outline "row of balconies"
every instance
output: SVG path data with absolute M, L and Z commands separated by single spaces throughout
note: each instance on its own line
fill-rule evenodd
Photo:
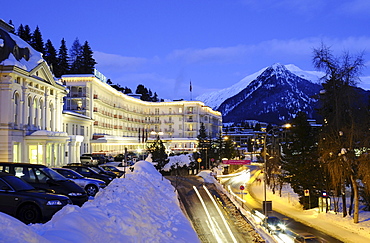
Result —
M 149 115 L 175 115 L 192 114 L 196 114 L 196 110 L 189 111 L 189 110 L 179 113 L 181 112 L 172 112 L 174 111 L 168 112 L 160 112 L 162 113 L 156 112 L 149 112 L 138 111 L 135 109 L 129 109 L 125 104 L 123 107 L 119 106 L 116 107 L 116 104 L 111 104 L 111 102 L 107 102 L 101 99 L 99 99 L 99 95 L 94 93 L 93 98 L 100 101 L 106 104 L 117 109 L 121 109 L 125 111 L 126 112 L 130 112 L 138 114 Z M 89 96 L 89 93 L 87 92 L 71 92 L 66 96 L 69 97 L 84 97 Z M 189 121 L 187 122 L 191 122 L 193 121 Z
M 125 127 L 121 125 L 114 125 L 102 122 L 96 121 L 94 122 L 94 126 L 98 126 L 106 128 L 115 129 L 120 129 L 120 130 L 124 129 L 128 131 L 131 131 L 138 132 L 140 128 L 134 127 Z M 165 127 L 164 132 L 169 133 L 174 133 L 174 129 L 172 128 L 166 128 Z M 191 129 L 187 129 L 184 131 L 196 131 L 192 129 Z M 156 132 L 162 132 L 162 129 L 160 129 Z

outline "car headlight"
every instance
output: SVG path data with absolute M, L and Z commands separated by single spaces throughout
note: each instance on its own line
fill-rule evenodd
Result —
M 276 227 L 273 225 L 269 225 L 272 230 L 276 230 Z
M 51 206 L 58 206 L 62 205 L 62 202 L 58 200 L 51 200 L 47 202 L 46 205 Z
M 282 224 L 279 224 L 279 226 L 282 230 L 286 230 L 286 225 Z
M 67 194 L 69 195 L 67 196 L 81 196 L 82 194 L 83 193 L 76 192 L 72 192 Z
M 109 180 L 112 180 L 114 178 L 109 177 Z

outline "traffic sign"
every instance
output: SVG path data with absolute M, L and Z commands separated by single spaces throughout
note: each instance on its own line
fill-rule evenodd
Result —
M 242 185 L 240 185 L 240 190 L 244 190 L 246 188 Z
M 197 162 L 201 163 L 203 161 L 201 160 L 203 159 L 199 158 L 198 157 Z

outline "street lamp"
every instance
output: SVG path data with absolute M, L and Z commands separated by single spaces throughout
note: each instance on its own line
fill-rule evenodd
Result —
M 266 146 L 268 134 L 273 132 L 282 128 L 290 128 L 291 126 L 291 124 L 284 124 L 283 126 L 279 127 L 272 128 L 269 130 L 265 132 L 265 136 L 263 142 L 264 161 L 264 194 L 263 209 L 264 215 L 267 216 L 267 157 L 266 159 L 267 151 L 267 144 Z

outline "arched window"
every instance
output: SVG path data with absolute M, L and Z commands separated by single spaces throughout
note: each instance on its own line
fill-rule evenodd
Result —
M 20 94 L 16 93 L 14 95 L 14 124 L 19 124 L 19 120 L 20 108 L 20 103 L 19 105 L 20 101 L 19 95 Z

